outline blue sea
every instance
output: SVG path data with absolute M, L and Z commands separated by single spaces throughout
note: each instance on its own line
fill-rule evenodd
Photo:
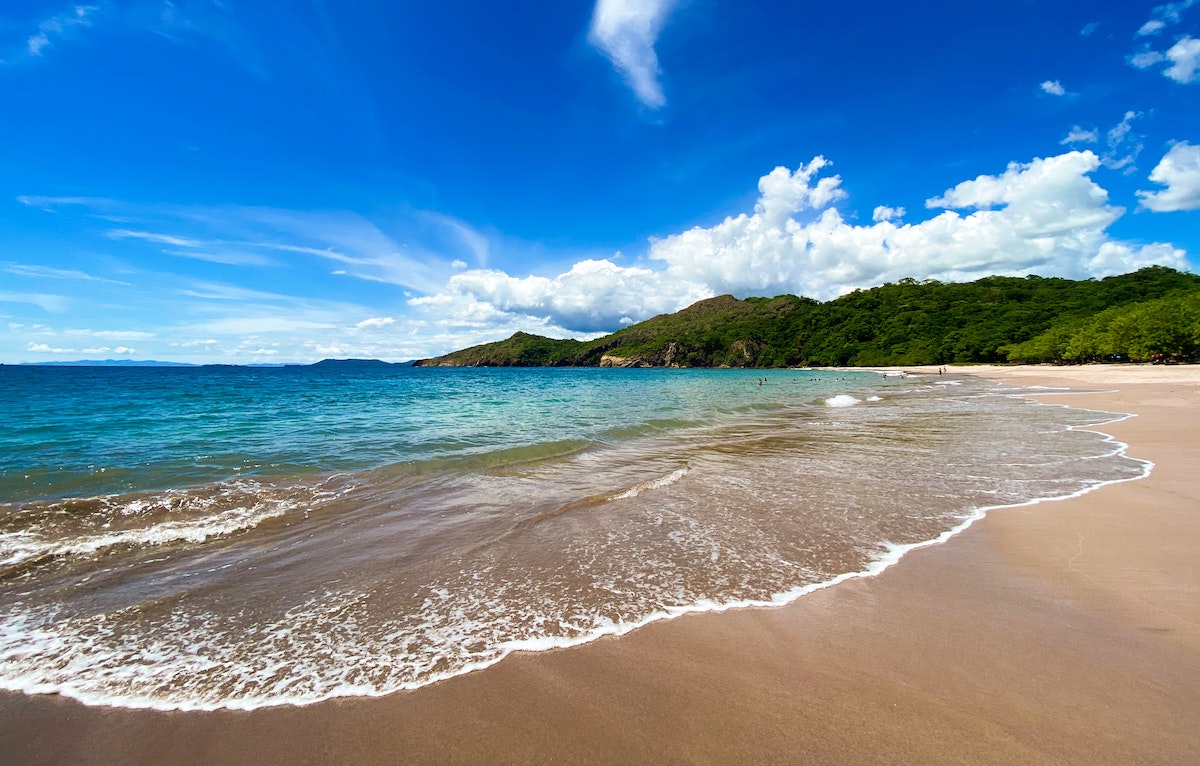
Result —
M 254 708 L 408 690 L 494 663 L 513 651 L 573 645 L 687 612 L 782 604 L 846 578 L 876 574 L 912 548 L 944 539 L 992 508 L 1075 495 L 1106 483 L 1144 476 L 1147 466 L 1100 433 L 1079 427 L 1113 420 L 1113 415 L 1032 403 L 1015 389 L 957 374 L 886 378 L 878 373 L 789 370 L 339 368 L 66 368 L 5 366 L 0 378 L 0 690 L 69 695 L 88 704 L 167 709 Z

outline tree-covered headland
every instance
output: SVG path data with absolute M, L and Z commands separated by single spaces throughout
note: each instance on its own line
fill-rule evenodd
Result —
M 967 283 L 905 280 L 854 292 L 824 303 L 790 295 L 740 300 L 728 295 L 707 299 L 673 314 L 657 316 L 592 341 L 557 340 L 519 332 L 507 340 L 469 348 L 417 364 L 455 366 L 659 366 L 704 367 L 864 366 L 965 363 L 1143 361 L 1200 362 L 1200 276 L 1162 267 L 1147 267 L 1134 273 L 1097 280 L 1027 277 L 990 277 Z

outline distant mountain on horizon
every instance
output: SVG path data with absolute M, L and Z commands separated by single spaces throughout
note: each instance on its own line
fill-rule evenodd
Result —
M 200 365 L 190 363 L 170 362 L 151 360 L 109 360 L 91 360 L 23 362 L 7 366 L 96 367 L 196 367 Z
M 292 364 L 280 363 L 233 364 L 211 363 L 203 364 L 147 360 L 109 360 L 88 360 L 24 362 L 6 365 L 0 362 L 0 366 L 78 367 L 186 367 L 190 368 L 209 367 L 279 368 L 286 367 L 312 367 L 326 369 L 352 369 L 414 366 L 412 361 L 400 362 L 387 362 L 376 359 L 324 359 L 318 362 L 306 364 L 300 363 Z

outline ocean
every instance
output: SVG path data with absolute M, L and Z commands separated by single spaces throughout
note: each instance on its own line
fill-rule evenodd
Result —
M 1112 420 L 1114 415 L 1030 402 L 1010 387 L 956 374 L 885 378 L 878 373 L 789 370 L 339 368 L 65 368 L 8 366 L 0 371 L 0 690 L 68 695 L 87 704 L 179 710 L 264 707 L 411 689 L 495 663 L 511 652 L 567 646 L 689 612 L 783 604 L 848 578 L 877 574 L 913 548 L 946 539 L 991 509 L 1080 494 L 1106 483 L 1142 477 L 1150 469 L 1105 435 L 1079 428 Z

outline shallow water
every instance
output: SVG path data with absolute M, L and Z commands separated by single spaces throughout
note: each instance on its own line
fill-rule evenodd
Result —
M 495 662 L 510 651 L 571 644 L 686 611 L 786 601 L 822 583 L 885 566 L 907 547 L 935 539 L 989 507 L 1062 496 L 1143 474 L 1146 468 L 1098 434 L 1069 428 L 1112 418 L 1069 408 L 1032 404 L 989 382 L 936 376 L 886 380 L 873 373 L 711 370 L 424 369 L 330 370 L 0 368 L 0 400 L 9 402 L 0 449 L 0 689 L 64 693 L 92 704 L 180 709 L 247 708 L 407 689 Z

